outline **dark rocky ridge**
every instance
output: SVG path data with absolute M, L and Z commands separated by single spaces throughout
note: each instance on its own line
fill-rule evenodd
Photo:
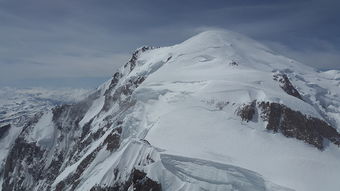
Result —
M 140 48 L 139 48 L 133 53 L 131 58 L 124 66 L 124 68 L 129 67 L 130 67 L 130 71 L 131 71 L 135 68 L 136 64 L 136 62 L 140 54 L 148 50 L 154 49 L 154 47 L 144 46 Z
M 0 139 L 5 136 L 5 135 L 11 127 L 11 126 L 12 125 L 9 124 L 5 125 L 1 127 L 0 128 Z
M 108 111 L 111 107 L 113 103 L 117 101 L 122 93 L 124 93 L 124 95 L 128 95 L 132 93 L 132 91 L 136 88 L 145 80 L 146 76 L 140 76 L 134 79 L 130 79 L 128 83 L 116 90 L 112 96 L 111 94 L 121 78 L 124 77 L 122 73 L 118 71 L 113 76 L 110 84 L 108 89 L 106 90 L 105 95 L 105 103 L 102 109 L 102 111 Z M 124 65 L 124 69 L 128 69 L 128 73 L 132 71 L 135 68 L 138 57 L 141 53 L 145 52 L 145 51 L 153 49 L 153 47 L 151 47 L 143 46 L 135 51 L 132 55 L 131 59 Z
M 273 78 L 274 80 L 279 82 L 280 83 L 280 87 L 288 94 L 297 98 L 303 100 L 302 96 L 300 94 L 292 84 L 289 79 L 287 75 L 283 73 L 277 73 L 273 75 Z
M 256 100 L 255 100 L 250 104 L 246 104 L 240 107 L 237 112 L 237 115 L 239 115 L 243 121 L 247 121 L 248 122 L 252 120 L 253 119 L 256 112 Z
M 249 104 L 240 107 L 237 113 L 241 118 L 243 120 L 247 122 L 253 120 L 255 114 L 257 109 L 259 109 L 261 114 L 260 116 L 263 120 L 268 122 L 266 129 L 273 131 L 275 133 L 280 133 L 287 137 L 295 138 L 304 142 L 312 145 L 321 150 L 323 150 L 326 146 L 328 140 L 336 145 L 340 146 L 340 135 L 335 128 L 331 127 L 329 124 L 322 120 L 314 117 L 307 116 L 298 111 L 295 111 L 282 104 L 277 103 L 263 102 L 258 102 L 254 101 Z
M 14 146 L 8 156 L 6 162 L 4 172 L 4 181 L 2 187 L 3 190 L 32 190 L 34 185 L 26 186 L 22 186 L 27 177 L 25 176 L 25 172 L 29 172 L 31 179 L 35 180 L 39 180 L 44 178 L 43 173 L 43 167 L 37 159 L 44 156 L 44 151 L 39 148 L 35 143 L 28 143 L 20 136 L 16 141 Z M 29 166 L 24 166 L 21 164 L 24 160 Z M 17 174 L 16 177 L 12 177 L 11 174 L 15 172 Z
M 52 120 L 54 124 L 54 130 L 58 132 L 52 144 L 65 145 L 57 147 L 55 150 L 51 150 L 47 147 L 42 146 L 34 142 L 27 141 L 26 138 L 30 133 L 38 121 L 42 114 L 38 115 L 29 123 L 23 128 L 23 130 L 17 139 L 6 160 L 4 175 L 4 181 L 2 186 L 4 190 L 32 190 L 39 184 L 39 180 L 45 182 L 39 186 L 39 190 L 49 190 L 51 184 L 62 170 L 62 166 L 68 163 L 72 163 L 72 158 L 78 153 L 72 152 L 66 143 L 72 143 L 76 145 L 80 145 L 78 141 L 71 137 L 76 131 L 80 131 L 78 123 L 84 115 L 86 110 L 90 107 L 89 99 L 82 102 L 71 105 L 64 105 L 55 107 L 52 111 L 53 115 Z M 46 157 L 52 155 L 53 159 L 49 164 Z M 26 185 L 22 183 L 26 181 Z
M 272 130 L 275 132 L 280 132 L 287 137 L 293 137 L 299 140 L 301 140 L 314 146 L 321 150 L 325 149 L 326 143 L 325 145 L 326 140 L 330 141 L 336 145 L 340 146 L 340 134 L 336 130 L 323 120 L 313 117 L 307 116 L 298 111 L 295 111 L 281 104 L 275 103 L 263 102 L 259 104 L 262 111 L 262 115 L 263 119 L 268 121 L 267 129 Z
M 132 190 L 141 191 L 161 191 L 162 189 L 160 184 L 153 180 L 148 177 L 147 177 L 146 173 L 141 171 L 137 169 L 133 169 L 128 180 L 124 183 L 106 187 L 96 186 L 92 187 L 90 191 L 126 191 L 132 188 Z

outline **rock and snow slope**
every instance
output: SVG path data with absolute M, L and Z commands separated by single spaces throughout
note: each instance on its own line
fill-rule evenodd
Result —
M 84 98 L 89 91 L 85 89 L 67 89 L 69 88 L 59 89 L 33 88 L 14 88 L 4 87 L 0 89 L 0 174 L 2 174 L 5 160 L 10 149 L 12 147 L 15 140 L 20 133 L 26 122 L 36 114 L 42 112 L 47 111 L 57 105 L 68 103 L 73 103 L 78 101 Z M 1 188 L 2 183 L 1 178 L 0 183 Z
M 33 119 L 24 127 L 8 156 L 3 174 L 2 190 L 182 190 L 296 190 L 300 191 L 336 190 L 340 189 L 340 133 L 340 88 L 339 71 L 317 72 L 314 69 L 277 54 L 260 44 L 239 34 L 223 31 L 209 31 L 200 34 L 180 44 L 171 47 L 157 48 L 144 47 L 137 50 L 129 61 L 112 78 L 84 100 L 76 104 L 60 106 Z
M 75 102 L 85 98 L 86 94 L 90 91 L 86 89 L 68 89 L 70 88 L 59 89 L 33 88 L 16 88 L 2 87 L 0 90 L 0 126 L 8 124 L 14 124 L 19 126 L 23 124 L 27 118 L 31 117 L 37 112 L 45 111 L 50 109 L 56 105 Z

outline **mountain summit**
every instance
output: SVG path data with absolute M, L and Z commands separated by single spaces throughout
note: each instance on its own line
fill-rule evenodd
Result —
M 227 31 L 206 31 L 177 45 L 162 48 L 142 47 L 135 51 L 130 60 L 105 83 L 84 100 L 75 104 L 58 106 L 47 112 L 38 114 L 27 123 L 13 145 L 2 168 L 2 190 L 89 190 L 93 191 L 120 190 L 233 190 L 280 191 L 297 190 L 302 191 L 337 190 L 340 186 L 338 179 L 340 175 L 340 86 L 339 71 L 319 72 L 298 62 L 275 53 L 263 45 L 242 35 Z

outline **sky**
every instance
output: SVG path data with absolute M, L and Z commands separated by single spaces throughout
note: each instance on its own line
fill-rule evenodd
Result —
M 214 29 L 225 29 L 241 33 L 261 42 L 279 53 L 321 70 L 340 69 L 340 0 L 197 0 L 59 0 L 0 0 L 0 86 L 9 86 L 22 87 L 39 86 L 95 87 L 107 79 L 121 66 L 129 59 L 130 55 L 135 49 L 144 45 L 157 46 L 167 46 L 179 43 L 205 30 Z

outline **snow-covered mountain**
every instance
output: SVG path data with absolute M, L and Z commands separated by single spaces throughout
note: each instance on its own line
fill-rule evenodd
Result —
M 294 190 L 300 191 L 339 190 L 340 164 L 340 71 L 319 72 L 312 68 L 280 55 L 255 41 L 236 33 L 225 31 L 206 31 L 177 45 L 161 48 L 143 47 L 135 51 L 130 60 L 108 81 L 102 85 L 93 93 L 78 103 L 59 106 L 34 117 L 24 126 L 8 155 L 2 176 L 2 190 L 89 190 L 93 191 L 114 190 L 239 190 L 279 191 Z

